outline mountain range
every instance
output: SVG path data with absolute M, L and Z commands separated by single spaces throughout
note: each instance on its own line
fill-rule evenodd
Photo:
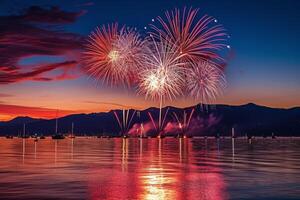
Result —
M 163 108 L 163 114 L 168 110 L 165 120 L 165 133 L 171 135 L 178 132 L 178 122 L 175 116 L 176 113 L 178 120 L 183 123 L 184 110 L 188 119 L 189 114 L 194 109 L 192 117 L 190 121 L 189 127 L 186 131 L 194 135 L 214 135 L 218 134 L 226 136 L 230 136 L 233 127 L 236 135 L 255 135 L 260 136 L 264 135 L 269 136 L 273 133 L 282 136 L 300 136 L 300 107 L 287 109 L 271 108 L 250 103 L 238 106 L 222 105 L 209 106 L 205 105 L 197 105 L 185 108 L 167 107 Z M 114 110 L 107 112 L 94 113 L 86 114 L 77 114 L 69 115 L 64 117 L 58 118 L 58 132 L 66 134 L 71 132 L 72 123 L 74 123 L 74 133 L 77 135 L 99 135 L 103 134 L 110 135 L 119 135 L 120 131 L 115 115 L 122 116 L 122 110 Z M 28 117 L 19 117 L 5 122 L 0 122 L 0 135 L 19 135 L 23 133 L 23 124 L 26 124 L 26 134 L 31 135 L 35 134 L 52 135 L 55 133 L 56 119 L 36 119 Z M 131 128 L 140 127 L 140 123 L 147 124 L 152 124 L 149 115 L 150 112 L 154 120 L 158 118 L 159 112 L 158 108 L 151 107 L 147 109 L 139 111 L 130 110 L 129 117 L 135 112 L 136 113 L 132 119 Z M 130 132 L 135 131 L 129 129 Z

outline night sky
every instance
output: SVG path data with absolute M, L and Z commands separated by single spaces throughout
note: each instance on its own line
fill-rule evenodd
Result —
M 207 14 L 216 18 L 226 29 L 230 36 L 228 43 L 231 47 L 228 57 L 228 64 L 226 70 L 228 85 L 224 95 L 218 99 L 217 104 L 239 105 L 251 102 L 272 107 L 291 107 L 300 106 L 300 38 L 300 1 L 294 0 L 240 0 L 232 1 L 208 0 L 186 1 L 142 1 L 138 0 L 132 1 L 61 1 L 30 1 L 0 0 L 0 120 L 8 120 L 17 116 L 26 116 L 48 118 L 55 118 L 57 108 L 61 116 L 73 113 L 106 111 L 117 108 L 126 107 L 141 109 L 151 106 L 158 106 L 156 102 L 144 100 L 144 97 L 136 96 L 133 91 L 129 91 L 98 85 L 81 71 L 78 60 L 84 40 L 95 27 L 104 24 L 115 22 L 138 28 L 141 33 L 145 33 L 144 27 L 151 23 L 151 19 L 164 15 L 164 11 L 176 8 L 191 7 L 200 8 L 200 15 Z M 180 99 L 166 104 L 182 107 L 197 104 L 193 99 Z

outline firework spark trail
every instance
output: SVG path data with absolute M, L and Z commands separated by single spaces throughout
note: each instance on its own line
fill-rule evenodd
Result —
M 193 108 L 188 118 L 187 125 L 187 127 L 189 127 L 193 114 L 195 110 L 194 108 Z
M 112 112 L 114 113 L 115 117 L 116 118 L 120 128 L 122 131 L 122 124 L 120 120 L 118 115 L 117 115 L 116 111 Z
M 204 61 L 192 65 L 192 68 L 188 70 L 187 77 L 187 89 L 190 93 L 190 95 L 197 99 L 200 99 L 202 104 L 206 103 L 210 103 L 216 100 L 216 99 L 223 91 L 226 86 L 226 83 L 225 76 L 222 70 L 221 70 L 216 66 L 212 63 Z
M 136 111 L 134 110 L 129 121 L 129 123 L 127 123 L 127 131 L 129 129 L 133 119 L 136 113 Z M 129 112 L 129 111 L 128 110 L 128 112 Z M 128 115 L 128 117 L 129 117 L 129 116 Z M 128 118 L 127 117 L 127 119 L 128 119 Z
M 125 130 L 125 126 L 123 125 L 126 125 L 126 111 L 124 108 L 122 111 L 122 116 L 123 122 L 122 126 L 123 132 Z
M 180 50 L 180 54 L 185 54 L 183 58 L 186 61 L 196 62 L 200 60 L 212 60 L 221 61 L 224 59 L 216 52 L 227 46 L 224 42 L 228 36 L 225 31 L 225 30 L 221 25 L 217 24 L 217 20 L 212 17 L 206 15 L 199 19 L 197 19 L 197 14 L 200 9 L 188 9 L 184 8 L 182 12 L 178 9 L 171 11 L 165 11 L 165 17 L 157 17 L 158 25 L 150 24 L 152 31 L 150 31 L 150 34 L 159 39 L 161 38 L 166 41 L 170 42 L 178 46 Z
M 132 114 L 130 114 L 130 110 L 124 110 L 123 108 L 122 112 L 121 117 L 122 115 L 122 123 L 120 118 L 116 111 L 113 112 L 115 117 L 117 120 L 119 126 L 121 130 L 122 135 L 125 136 L 127 134 L 134 117 L 136 113 L 135 109 Z
M 179 125 L 180 121 L 178 115 L 174 112 L 173 111 L 173 115 L 178 123 Z
M 157 128 L 153 117 L 151 113 L 149 112 L 148 111 L 148 115 L 152 123 L 154 128 L 155 128 L 156 131 L 157 129 Z
M 163 120 L 161 126 L 164 127 L 167 115 L 169 111 L 169 107 L 168 107 L 164 115 Z
M 195 110 L 194 107 L 189 114 L 184 110 L 183 113 L 182 119 L 179 119 L 178 115 L 176 114 L 178 113 L 173 112 L 173 116 L 174 116 L 178 124 L 178 126 L 181 130 L 183 134 L 187 131 L 188 131 L 192 117 Z

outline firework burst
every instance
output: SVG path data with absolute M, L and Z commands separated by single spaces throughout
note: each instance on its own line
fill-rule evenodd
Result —
M 146 41 L 141 37 L 139 33 L 138 33 L 132 29 L 122 30 L 121 32 L 117 39 L 114 43 L 114 48 L 119 52 L 120 56 L 120 61 L 122 62 L 117 63 L 116 66 L 118 72 L 122 79 L 119 79 L 119 81 L 124 80 L 126 80 L 126 84 L 131 85 L 137 81 L 137 73 L 139 69 L 143 67 L 144 61 L 145 51 L 146 45 Z
M 200 18 L 197 16 L 199 9 L 188 9 L 184 8 L 182 11 L 178 9 L 165 13 L 165 17 L 157 17 L 158 24 L 152 19 L 153 24 L 150 24 L 151 31 L 149 37 L 143 38 L 134 29 L 130 29 L 123 27 L 119 30 L 117 23 L 98 28 L 90 35 L 82 57 L 84 71 L 98 81 L 100 80 L 109 85 L 114 86 L 126 86 L 130 88 L 137 85 L 137 93 L 143 95 L 148 99 L 159 100 L 160 104 L 160 110 L 157 131 L 161 132 L 167 112 L 162 116 L 162 105 L 165 100 L 173 100 L 185 93 L 199 100 L 203 103 L 209 103 L 215 100 L 221 93 L 225 87 L 226 83 L 224 75 L 224 67 L 219 63 L 225 63 L 220 52 L 226 46 L 230 48 L 225 42 L 228 36 L 222 26 L 218 24 L 216 19 L 206 15 Z M 123 114 L 121 118 L 115 113 L 119 126 L 125 135 L 135 114 L 134 112 L 130 118 L 130 112 L 123 109 Z M 177 115 L 177 120 L 182 130 L 187 128 L 193 114 L 188 117 L 184 112 L 183 122 L 179 122 Z
M 144 41 L 139 34 L 131 29 L 125 29 L 124 27 L 118 32 L 118 24 L 111 24 L 113 25 L 104 26 L 101 28 L 97 28 L 96 31 L 91 33 L 88 40 L 84 53 L 83 52 L 84 69 L 88 74 L 97 80 L 102 80 L 106 83 L 110 85 L 131 85 L 134 81 L 134 77 L 138 69 L 141 65 L 142 61 L 144 46 Z
M 196 64 L 192 64 L 192 68 L 188 69 L 187 78 L 187 89 L 190 93 L 190 95 L 196 99 L 200 99 L 202 103 L 210 103 L 216 100 L 216 99 L 222 92 L 226 85 L 225 75 L 224 75 L 223 71 L 218 68 L 215 64 L 205 61 L 201 61 Z
M 144 67 L 145 68 L 141 69 L 139 80 L 140 78 L 140 82 L 138 88 L 138 93 L 145 94 L 146 98 L 157 99 L 164 99 L 166 98 L 171 100 L 182 93 L 182 86 L 183 82 L 182 73 L 183 72 L 182 67 L 183 63 L 179 61 L 181 57 L 177 55 L 178 50 L 175 46 L 165 42 L 157 41 L 153 38 L 151 38 L 151 45 L 148 49 L 145 55 L 144 60 Z
M 223 27 L 217 24 L 217 20 L 212 17 L 206 15 L 201 18 L 197 20 L 198 9 L 188 9 L 184 8 L 182 12 L 178 9 L 170 12 L 168 11 L 165 12 L 165 18 L 161 17 L 157 17 L 158 25 L 150 24 L 152 30 L 150 34 L 157 38 L 161 38 L 178 46 L 180 50 L 180 54 L 186 54 L 182 58 L 186 61 L 197 62 L 200 60 L 211 60 L 218 61 L 223 60 L 221 56 L 216 52 L 227 46 L 223 43 L 225 42 L 227 35 Z

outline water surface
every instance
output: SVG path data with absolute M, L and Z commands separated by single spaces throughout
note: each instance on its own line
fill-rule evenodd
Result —
M 12 139 L 0 138 L 0 199 L 31 199 L 89 199 L 93 200 L 111 199 L 115 200 L 128 199 L 172 199 L 197 199 L 212 200 L 235 199 L 300 199 L 300 139 L 292 138 L 262 139 L 254 139 L 250 145 L 247 140 L 242 138 L 233 140 L 229 139 L 177 139 L 173 138 L 157 139 L 119 139 L 77 138 L 56 141 L 51 139 L 40 140 L 36 142 L 32 139 Z

